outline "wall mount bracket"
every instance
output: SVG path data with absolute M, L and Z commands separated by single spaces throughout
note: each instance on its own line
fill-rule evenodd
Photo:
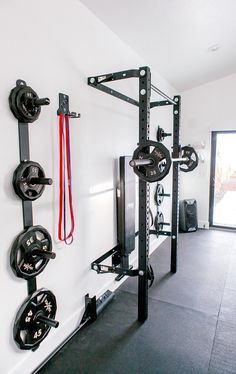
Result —
M 65 94 L 61 93 L 59 93 L 59 107 L 57 111 L 57 113 L 58 115 L 63 114 L 71 118 L 80 118 L 82 114 L 74 112 L 70 112 L 69 107 L 69 96 Z

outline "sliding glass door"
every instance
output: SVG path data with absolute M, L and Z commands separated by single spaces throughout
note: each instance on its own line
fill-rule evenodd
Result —
M 209 221 L 211 226 L 221 227 L 235 229 L 236 227 L 236 131 L 213 131 L 212 136 L 211 163 L 210 194 L 210 208 Z

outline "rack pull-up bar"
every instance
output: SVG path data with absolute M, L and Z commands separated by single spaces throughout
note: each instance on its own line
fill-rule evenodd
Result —
M 151 85 L 151 89 L 156 92 L 156 93 L 160 95 L 174 105 L 178 104 L 174 101 L 174 100 L 169 97 L 159 89 L 155 86 L 152 83 Z

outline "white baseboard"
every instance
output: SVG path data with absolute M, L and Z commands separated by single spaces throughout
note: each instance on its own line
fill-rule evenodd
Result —
M 205 229 L 209 229 L 209 221 L 203 221 L 199 220 L 198 223 L 198 228 Z

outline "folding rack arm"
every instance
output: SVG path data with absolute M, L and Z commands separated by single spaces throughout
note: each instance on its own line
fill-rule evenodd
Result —
M 139 73 L 139 71 L 134 69 L 135 70 L 129 70 L 118 72 L 105 74 L 103 75 L 91 77 L 88 78 L 88 85 L 92 86 L 104 92 L 113 96 L 129 103 L 136 106 L 140 106 L 139 105 L 138 101 L 135 100 L 103 84 L 104 83 L 130 78 L 138 77 Z
M 171 232 L 167 231 L 158 231 L 157 233 L 157 230 L 149 230 L 149 235 L 158 235 L 156 234 L 163 236 L 171 236 L 172 234 Z
M 129 69 L 131 70 L 119 71 L 121 72 L 107 73 L 102 75 L 90 77 L 88 79 L 88 84 L 94 85 L 101 83 L 110 82 L 112 81 L 124 79 L 136 77 L 136 78 L 139 77 L 139 70 L 137 69 Z
M 138 276 L 139 274 L 139 270 L 130 268 L 129 269 L 118 266 L 117 265 L 113 260 L 115 255 L 119 253 L 119 249 L 120 249 L 119 245 L 118 245 L 113 248 L 97 259 L 91 264 L 91 268 L 97 272 L 99 274 L 114 273 L 116 274 L 126 276 L 124 275 L 131 276 Z M 112 265 L 100 264 L 109 257 L 112 256 Z

